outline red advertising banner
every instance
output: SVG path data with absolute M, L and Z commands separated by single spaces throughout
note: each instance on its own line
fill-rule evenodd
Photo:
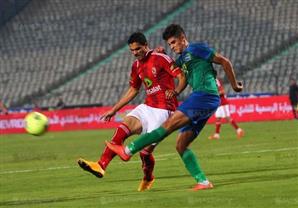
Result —
M 288 120 L 294 118 L 291 105 L 288 96 L 268 96 L 270 97 L 265 97 L 243 98 L 237 98 L 229 99 L 230 104 L 229 107 L 231 115 L 238 122 L 264 121 L 283 120 Z M 209 120 L 209 123 L 213 123 L 215 119 L 214 116 Z
M 46 115 L 49 119 L 49 131 L 60 131 L 79 130 L 96 129 L 113 128 L 117 126 L 118 124 L 129 111 L 136 106 L 130 105 L 124 108 L 116 114 L 110 122 L 105 122 L 100 120 L 101 115 L 111 108 L 109 107 L 96 107 L 73 109 L 68 109 L 52 111 L 43 111 L 42 113 Z M 293 119 L 292 109 L 287 96 L 272 96 L 268 97 L 244 98 L 238 98 L 230 99 L 230 111 L 234 119 L 235 119 L 239 122 L 262 121 L 275 120 L 284 120 Z M 0 134 L 19 133 L 24 133 L 24 118 L 27 113 L 12 113 L 7 115 L 0 115 Z M 215 119 L 213 117 L 209 119 L 209 123 L 213 123 Z
M 135 107 L 130 105 L 125 107 L 118 112 L 115 117 L 112 118 L 110 122 L 107 122 L 100 120 L 101 115 L 112 107 L 92 107 L 88 108 L 68 109 L 49 111 L 39 111 L 48 117 L 49 121 L 49 126 L 48 131 L 61 131 L 93 129 L 113 128 L 117 126 L 118 124 L 129 111 Z M 7 115 L 0 115 L 0 134 L 17 133 L 25 133 L 24 126 L 25 126 L 24 119 L 27 113 L 12 113 Z

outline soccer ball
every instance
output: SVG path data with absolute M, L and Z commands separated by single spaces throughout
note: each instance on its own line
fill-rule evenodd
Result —
M 44 134 L 42 133 L 46 132 L 48 125 L 48 118 L 44 115 L 42 113 L 36 112 L 29 112 L 31 113 L 27 114 L 24 120 L 25 122 L 25 129 L 27 133 L 38 136 L 39 135 Z

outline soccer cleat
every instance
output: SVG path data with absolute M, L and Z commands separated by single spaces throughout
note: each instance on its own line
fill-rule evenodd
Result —
M 208 184 L 199 183 L 195 185 L 192 189 L 194 191 L 203 190 L 208 189 L 212 189 L 213 188 L 213 184 L 210 182 L 208 182 Z
M 220 139 L 220 135 L 217 133 L 215 133 L 207 138 L 211 139 L 209 140 Z
M 155 180 L 154 178 L 150 181 L 148 181 L 143 179 L 140 184 L 138 188 L 139 193 L 140 192 L 151 189 L 152 186 Z
M 237 132 L 237 138 L 239 139 L 243 137 L 244 135 L 244 131 L 240 128 L 238 128 L 236 132 Z
M 121 145 L 113 144 L 107 141 L 105 141 L 106 144 L 108 148 L 118 155 L 123 161 L 127 161 L 130 160 L 131 157 L 132 156 L 125 153 L 125 149 L 124 145 Z
M 79 166 L 86 171 L 90 172 L 91 173 L 96 176 L 96 177 L 101 178 L 104 176 L 105 172 L 105 170 L 103 170 L 101 166 L 96 162 L 88 161 L 81 158 L 77 161 L 79 165 Z

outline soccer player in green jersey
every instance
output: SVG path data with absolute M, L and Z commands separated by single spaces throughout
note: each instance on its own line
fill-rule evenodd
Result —
M 175 130 L 180 129 L 177 141 L 176 148 L 190 174 L 197 182 L 193 190 L 209 189 L 214 187 L 204 174 L 194 153 L 188 146 L 193 142 L 205 125 L 210 116 L 214 113 L 220 103 L 216 81 L 215 72 L 211 63 L 220 64 L 224 70 L 235 92 L 240 92 L 243 88 L 242 83 L 236 80 L 233 68 L 231 62 L 227 58 L 216 52 L 205 43 L 199 42 L 193 43 L 189 43 L 183 29 L 180 25 L 172 24 L 165 29 L 163 34 L 163 38 L 175 53 L 180 55 L 176 61 L 177 66 L 181 67 L 184 71 L 187 77 L 187 83 L 191 86 L 193 91 L 189 96 L 178 108 L 171 117 L 166 120 L 160 127 L 153 131 L 141 136 L 126 146 L 120 145 L 116 145 L 106 142 L 109 148 L 120 156 L 122 160 L 126 161 L 130 159 L 132 155 L 139 151 L 144 147 L 152 143 L 160 142 Z

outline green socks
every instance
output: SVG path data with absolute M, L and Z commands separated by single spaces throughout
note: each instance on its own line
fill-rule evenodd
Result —
M 159 127 L 159 128 L 149 133 L 144 134 L 142 135 L 132 142 L 128 144 L 126 148 L 127 148 L 132 155 L 139 151 L 145 147 L 153 143 L 158 143 L 164 139 L 167 135 L 166 129 L 162 128 L 164 127 Z M 201 168 L 195 155 L 190 149 L 186 149 L 181 156 L 182 159 L 185 165 L 185 166 L 191 175 L 198 183 L 206 181 L 207 179 Z
M 200 166 L 195 155 L 190 149 L 186 149 L 181 156 L 182 159 L 185 165 L 185 166 L 191 175 L 191 176 L 195 178 L 195 179 L 198 183 L 206 181 L 207 179 Z
M 149 133 L 144 134 L 139 137 L 135 140 L 127 145 L 127 147 L 131 154 L 134 154 L 142 149 L 147 146 L 153 143 L 157 143 L 163 140 L 167 135 L 166 129 L 162 128 L 164 127 L 160 127 Z

